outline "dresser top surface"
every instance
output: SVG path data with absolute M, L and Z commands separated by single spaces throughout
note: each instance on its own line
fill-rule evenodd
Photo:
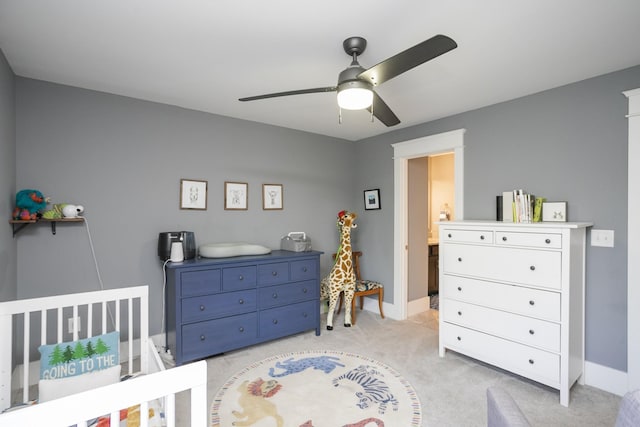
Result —
M 272 261 L 284 261 L 295 260 L 301 258 L 306 258 L 320 255 L 324 253 L 320 251 L 315 251 L 297 252 L 281 250 L 274 250 L 268 254 L 251 255 L 217 258 L 204 258 L 198 257 L 180 262 L 168 262 L 166 266 L 167 269 L 171 269 L 189 267 L 195 267 L 220 264 L 222 264 L 256 262 L 262 263 Z
M 456 220 L 452 221 L 446 221 L 438 222 L 437 224 L 442 227 L 451 226 L 475 226 L 500 228 L 505 227 L 522 229 L 526 229 L 534 231 L 537 229 L 550 228 L 566 229 L 567 228 L 587 228 L 593 226 L 593 223 L 589 222 L 548 222 L 526 223 L 518 223 L 487 220 Z

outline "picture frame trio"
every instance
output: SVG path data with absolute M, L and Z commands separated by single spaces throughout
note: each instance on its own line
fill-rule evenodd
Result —
M 181 179 L 180 184 L 180 209 L 185 210 L 207 210 L 208 182 L 204 180 L 185 179 Z M 240 182 L 224 181 L 224 210 L 248 210 L 248 183 L 244 182 Z M 283 184 L 262 184 L 262 206 L 263 210 L 283 210 Z

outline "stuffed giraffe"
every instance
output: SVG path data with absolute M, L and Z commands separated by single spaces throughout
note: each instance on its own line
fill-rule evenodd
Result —
M 341 292 L 344 292 L 345 302 L 345 316 L 344 327 L 351 327 L 351 305 L 354 294 L 356 281 L 353 265 L 351 241 L 351 229 L 358 227 L 354 222 L 357 217 L 356 213 L 345 211 L 341 211 L 338 215 L 337 225 L 339 229 L 340 239 L 340 245 L 336 254 L 335 262 L 330 274 L 321 281 L 321 299 L 329 299 L 329 308 L 327 318 L 327 330 L 333 330 L 333 316 L 336 305 Z

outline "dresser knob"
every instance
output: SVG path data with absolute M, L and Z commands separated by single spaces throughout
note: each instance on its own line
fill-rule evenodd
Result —
M 460 317 L 462 314 L 462 313 L 463 312 L 459 311 L 457 312 Z
M 306 318 L 308 317 L 308 313 L 304 312 L 306 313 L 303 313 L 303 317 Z
M 244 279 L 243 275 L 239 275 L 238 278 L 238 279 L 242 281 L 243 279 L 244 281 Z
M 201 341 L 205 341 L 206 338 L 205 335 L 201 335 L 200 338 Z
M 205 306 L 204 305 L 200 305 L 199 309 L 201 310 L 199 311 L 204 311 L 205 310 Z
M 244 332 L 244 327 L 239 327 L 239 332 Z
M 273 271 L 272 274 L 272 276 L 277 276 L 278 272 L 277 274 L 277 271 Z
M 306 294 L 308 291 L 307 287 L 306 289 L 305 287 L 303 290 L 303 294 L 304 292 Z
M 531 265 L 533 266 L 530 266 L 530 270 L 533 271 L 535 271 L 535 266 Z
M 532 307 L 533 306 L 535 305 L 535 301 L 534 300 L 530 300 L 529 303 Z
M 482 234 L 480 237 L 480 240 L 484 240 L 485 238 L 484 234 L 483 236 Z
M 461 337 L 459 336 L 457 336 L 457 340 L 460 341 L 461 341 Z
M 505 235 L 504 237 L 503 235 L 502 240 L 506 242 L 507 241 L 507 237 Z
M 532 365 L 535 363 L 533 359 L 529 359 L 529 363 Z
M 457 287 L 458 292 L 459 291 L 462 291 L 462 287 L 458 286 L 460 287 Z
M 546 240 L 545 238 L 545 243 L 548 244 L 552 243 L 551 242 L 551 240 L 547 238 Z
M 457 260 L 460 262 L 462 262 L 462 258 L 460 256 Z
M 278 320 L 277 319 L 273 319 L 272 323 L 274 324 L 278 324 Z
M 240 304 L 244 304 L 244 300 L 243 299 L 239 299 L 238 302 Z
M 307 267 L 303 267 L 302 270 L 302 271 L 306 273 L 308 271 Z
M 277 299 L 278 295 L 277 293 L 273 293 L 272 296 L 272 298 Z
M 530 328 L 529 333 L 530 335 L 534 335 L 535 333 L 535 331 L 531 329 Z
M 449 237 L 447 238 L 451 238 L 452 236 L 452 235 L 450 232 L 447 236 Z

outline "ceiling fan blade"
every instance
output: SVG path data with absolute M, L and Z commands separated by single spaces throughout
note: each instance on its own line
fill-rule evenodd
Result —
M 333 87 L 328 87 L 307 89 L 290 91 L 274 93 L 255 96 L 240 98 L 239 101 L 250 101 L 270 98 L 286 96 L 295 95 L 314 93 L 329 92 L 333 92 L 337 91 L 337 86 L 331 86 Z
M 437 35 L 412 47 L 375 65 L 359 74 L 357 78 L 371 82 L 375 86 L 381 84 L 413 68 L 456 48 L 458 44 L 449 37 L 442 35 Z
M 385 125 L 389 127 L 396 125 L 400 123 L 399 119 L 377 93 L 374 90 L 374 94 L 372 107 L 367 108 L 370 113 L 373 107 L 373 115 Z

